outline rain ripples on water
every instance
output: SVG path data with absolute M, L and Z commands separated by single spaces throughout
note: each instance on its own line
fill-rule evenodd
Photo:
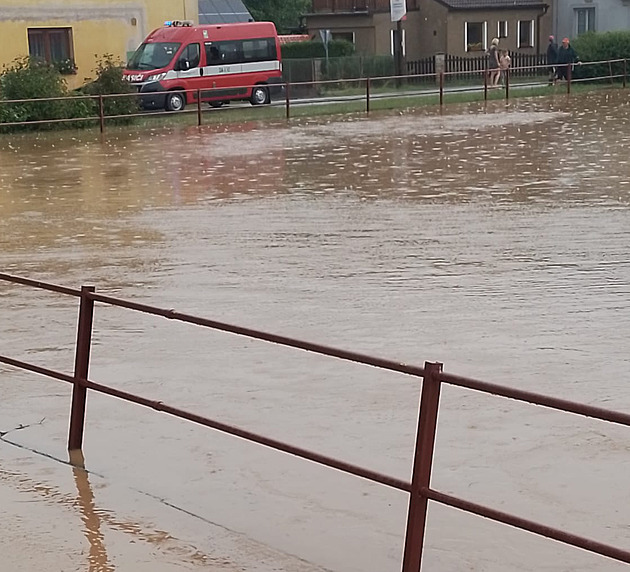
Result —
M 74 287 L 90 283 L 107 294 L 404 362 L 443 361 L 447 371 L 623 411 L 630 410 L 629 360 L 630 306 L 630 107 L 625 90 L 574 96 L 448 106 L 444 108 L 299 120 L 147 129 L 109 127 L 103 136 L 88 130 L 0 137 L 0 255 L 3 271 Z M 0 434 L 9 431 L 0 442 L 0 520 L 17 523 L 0 549 L 0 561 L 15 569 L 158 570 L 216 570 L 386 572 L 398 570 L 407 508 L 404 495 L 98 395 L 89 395 L 85 450 L 90 479 L 53 460 L 65 458 L 69 387 L 0 365 Z M 410 473 L 419 395 L 419 381 L 97 304 L 90 378 L 407 480 Z M 616 427 L 447 387 L 443 389 L 433 487 L 628 549 L 628 434 Z M 524 570 L 621 571 L 622 565 L 444 508 L 431 507 L 426 546 L 426 569 L 503 572 Z M 0 353 L 66 372 L 73 371 L 77 300 L 3 285 L 0 289 Z

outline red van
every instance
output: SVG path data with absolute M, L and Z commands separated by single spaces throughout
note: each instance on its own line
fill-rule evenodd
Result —
M 130 59 L 124 71 L 124 78 L 138 87 L 143 108 L 182 111 L 188 103 L 196 103 L 199 92 L 202 100 L 216 107 L 230 100 L 249 100 L 252 105 L 268 104 L 271 100 L 271 89 L 279 89 L 282 79 L 282 70 L 280 44 L 274 24 L 270 22 L 254 22 L 196 26 L 188 21 L 165 22 L 165 27 L 153 31 L 144 41 Z

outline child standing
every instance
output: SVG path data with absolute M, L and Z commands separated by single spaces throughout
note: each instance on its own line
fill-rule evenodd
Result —
M 501 53 L 499 63 L 501 75 L 500 80 L 501 78 L 501 83 L 505 88 L 506 82 L 506 76 L 511 65 L 511 58 L 509 54 L 508 50 L 502 50 Z

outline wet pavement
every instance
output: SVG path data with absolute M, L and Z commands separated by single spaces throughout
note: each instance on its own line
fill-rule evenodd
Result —
M 173 129 L 32 134 L 0 137 L 0 263 L 1 271 L 73 287 L 92 283 L 101 292 L 202 316 L 409 363 L 442 360 L 447 371 L 618 410 L 630 411 L 628 340 L 630 332 L 630 159 L 630 106 L 626 91 L 614 91 L 575 96 L 461 105 L 396 113 Z M 0 559 L 11 570 L 260 570 L 389 572 L 399 570 L 406 515 L 406 495 L 104 396 L 89 395 L 84 450 L 88 474 L 65 464 L 70 387 L 0 365 L 0 432 L 10 431 L 0 441 L 0 518 L 12 523 L 0 548 Z M 90 378 L 407 480 L 410 474 L 420 385 L 413 379 L 97 304 Z M 448 387 L 443 390 L 433 480 L 436 489 L 628 549 L 630 438 L 623 428 Z M 440 506 L 430 506 L 425 569 L 445 571 L 622 570 L 621 564 Z M 76 299 L 0 284 L 0 353 L 71 373 L 77 311 Z

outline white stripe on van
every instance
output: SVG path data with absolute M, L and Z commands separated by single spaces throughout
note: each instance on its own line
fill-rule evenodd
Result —
M 229 64 L 206 66 L 203 69 L 203 76 L 229 75 L 234 74 L 270 71 L 280 71 L 280 61 L 264 61 L 262 62 L 253 62 Z
M 264 61 L 262 62 L 253 62 L 232 64 L 208 66 L 201 68 L 197 67 L 189 70 L 176 71 L 172 70 L 167 71 L 164 77 L 161 81 L 170 80 L 196 78 L 201 77 L 201 71 L 203 68 L 203 77 L 209 77 L 223 75 L 229 75 L 243 73 L 249 73 L 269 71 L 279 71 L 281 66 L 279 61 Z M 150 82 L 130 82 L 134 85 L 139 87 Z

